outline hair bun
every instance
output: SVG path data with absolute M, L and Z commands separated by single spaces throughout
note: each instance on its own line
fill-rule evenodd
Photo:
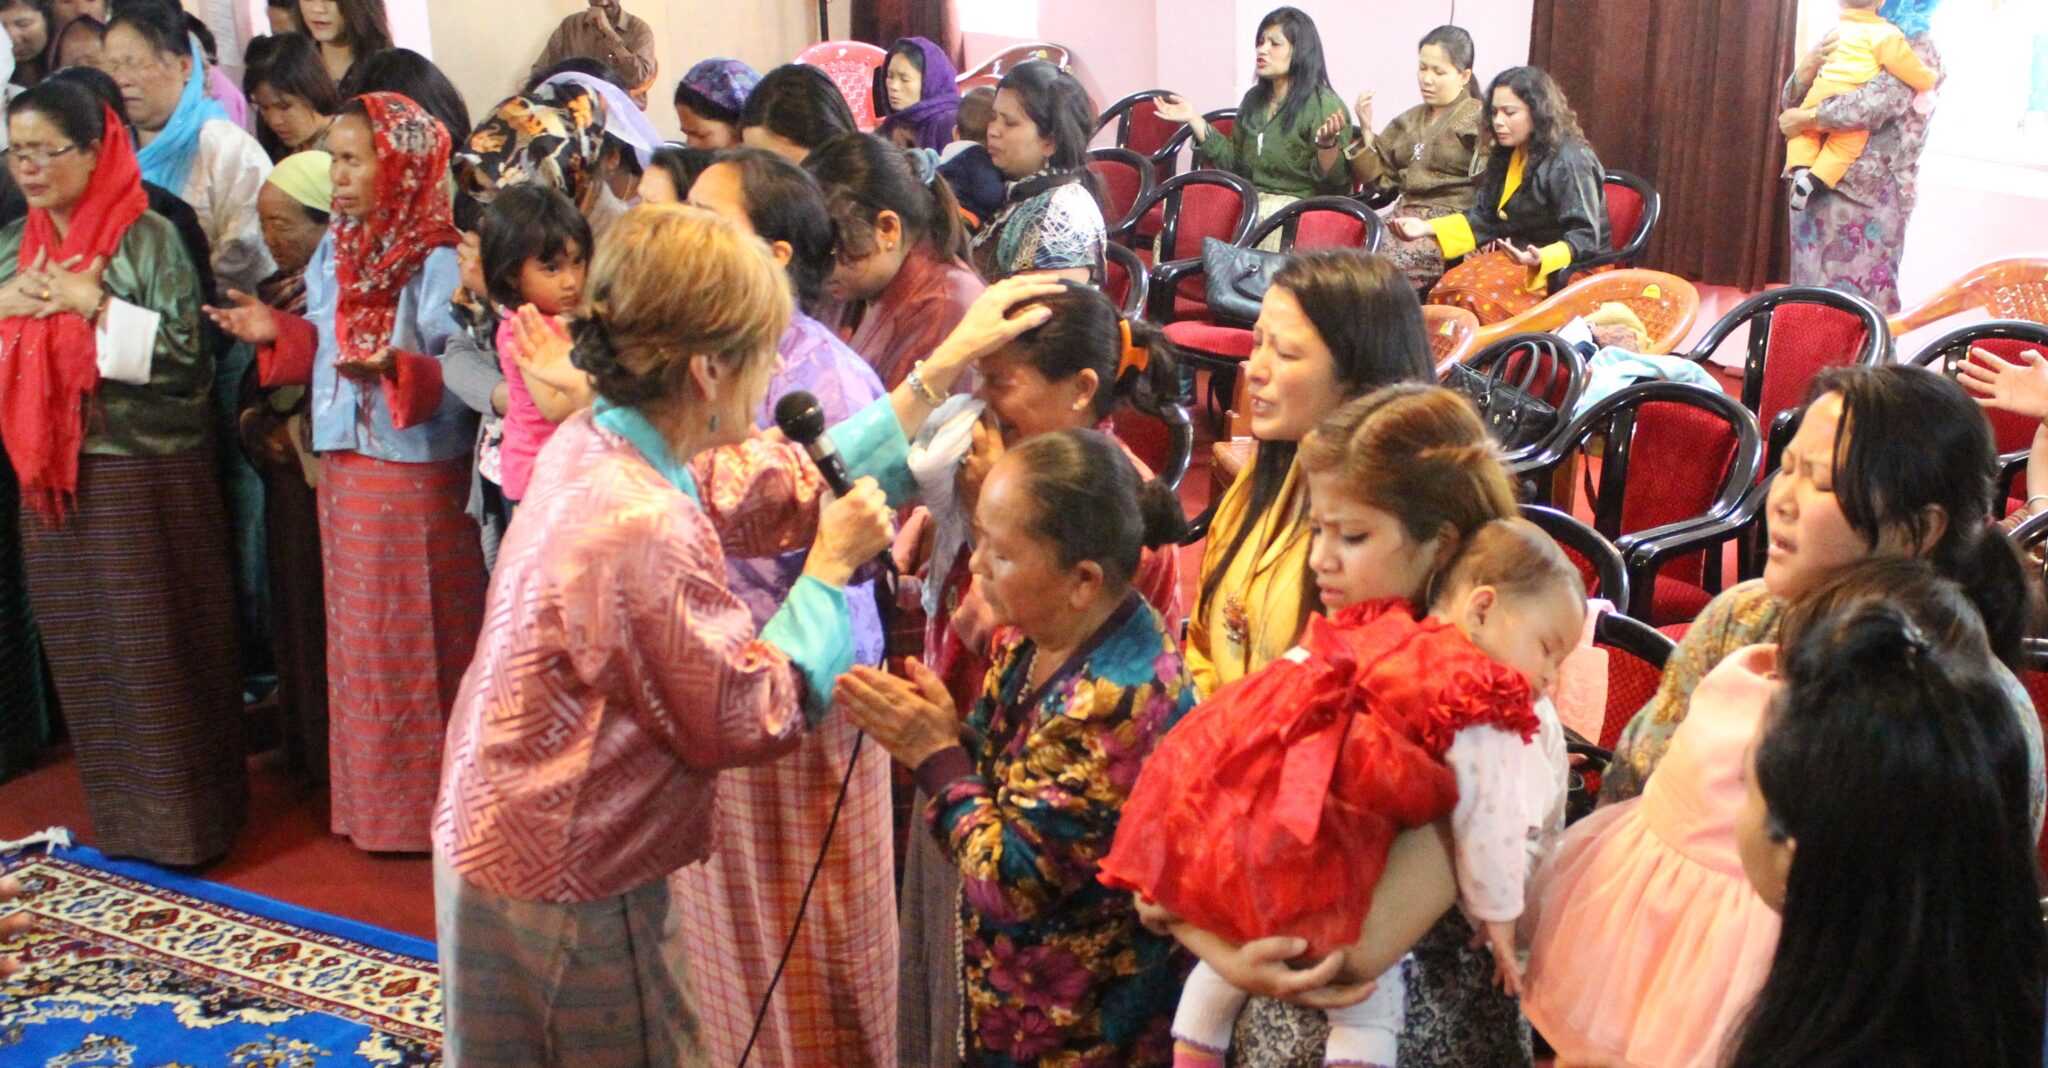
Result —
M 602 314 L 594 309 L 588 316 L 573 321 L 569 327 L 572 344 L 569 361 L 578 369 L 589 374 L 601 376 L 612 374 L 618 370 L 617 353 Z

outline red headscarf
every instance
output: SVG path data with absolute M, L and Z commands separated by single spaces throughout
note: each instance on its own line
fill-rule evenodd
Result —
M 335 222 L 336 276 L 339 289 L 335 327 L 340 360 L 365 360 L 390 343 L 402 289 L 411 281 L 433 249 L 458 244 L 447 185 L 450 137 L 443 125 L 401 94 L 379 92 L 361 95 L 372 129 L 378 168 L 373 207 L 366 218 L 338 215 Z
M 78 314 L 62 313 L 43 318 L 0 319 L 0 435 L 18 477 L 24 502 L 46 519 L 61 516 L 76 493 L 84 425 L 84 405 L 99 383 L 94 327 Z M 105 129 L 92 176 L 72 215 L 71 225 L 61 242 L 47 210 L 30 209 L 18 258 L 19 270 L 28 270 L 45 252 L 53 265 L 78 256 L 82 266 L 102 257 L 111 261 L 128 229 L 148 209 L 140 168 L 123 121 L 103 105 Z

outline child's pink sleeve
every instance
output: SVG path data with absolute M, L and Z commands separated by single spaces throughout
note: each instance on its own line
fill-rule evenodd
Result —
M 1444 759 L 1456 777 L 1459 796 L 1452 814 L 1454 861 L 1460 903 L 1470 919 L 1479 922 L 1511 921 L 1520 917 L 1524 906 L 1529 818 L 1525 806 L 1522 778 L 1528 766 L 1521 735 L 1482 724 L 1458 731 Z

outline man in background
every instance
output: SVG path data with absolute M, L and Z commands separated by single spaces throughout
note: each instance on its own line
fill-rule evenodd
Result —
M 533 77 L 567 59 L 583 57 L 598 59 L 615 71 L 637 105 L 645 110 L 648 91 L 658 72 L 653 33 L 647 22 L 624 11 L 619 0 L 589 0 L 589 9 L 566 17 L 553 32 L 532 70 Z

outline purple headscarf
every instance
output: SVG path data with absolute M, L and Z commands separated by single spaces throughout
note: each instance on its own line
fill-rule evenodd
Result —
M 940 150 L 952 141 L 960 101 L 956 70 L 948 56 L 938 45 L 923 37 L 910 37 L 897 40 L 890 50 L 891 57 L 907 47 L 916 49 L 923 56 L 923 82 L 921 99 L 903 111 L 887 115 L 880 132 L 885 136 L 900 128 L 908 128 L 915 138 L 915 147 Z M 886 87 L 878 84 L 874 99 L 879 113 L 887 107 Z M 879 76 L 886 78 L 886 64 Z

